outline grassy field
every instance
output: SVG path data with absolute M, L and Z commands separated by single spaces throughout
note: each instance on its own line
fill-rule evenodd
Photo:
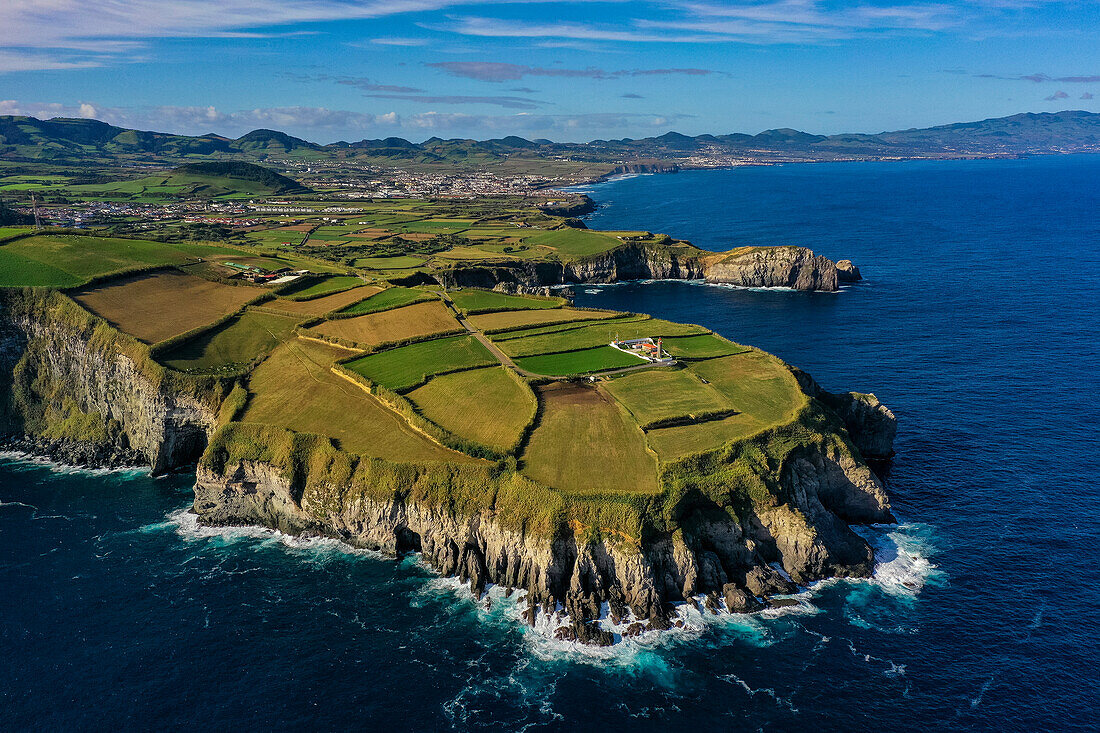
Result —
M 620 240 L 613 236 L 595 231 L 566 228 L 550 231 L 543 231 L 533 235 L 525 237 L 523 241 L 528 245 L 549 247 L 555 250 L 561 258 L 567 260 L 594 254 L 598 254 L 623 244 Z
M 693 359 L 710 358 L 730 355 L 744 352 L 748 348 L 730 342 L 712 334 L 705 335 L 665 338 L 663 342 L 663 348 L 675 357 Z
M 566 302 L 562 299 L 551 299 L 533 298 L 481 290 L 467 289 L 448 293 L 458 309 L 465 313 L 472 313 L 480 311 L 495 310 L 552 309 L 561 307 Z
M 162 355 L 160 361 L 171 368 L 187 371 L 214 371 L 220 368 L 246 365 L 266 353 L 290 337 L 299 318 L 255 311 L 250 309 L 217 329 L 181 344 Z
M 0 240 L 14 236 L 31 232 L 31 227 L 6 227 L 0 226 Z
M 394 256 L 390 257 L 377 257 L 361 258 L 356 260 L 355 265 L 359 267 L 384 270 L 391 269 L 395 270 L 415 268 L 425 264 L 425 260 L 419 257 L 407 256 Z
M 530 390 L 508 375 L 502 367 L 487 367 L 436 377 L 406 395 L 426 417 L 455 435 L 501 450 L 508 450 L 518 441 L 524 429 L 534 416 L 536 405 L 535 397 Z
M 369 355 L 346 364 L 347 368 L 386 388 L 396 391 L 402 391 L 421 385 L 430 375 L 497 364 L 496 359 L 472 336 L 467 335 L 426 341 Z
M 643 360 L 639 358 L 608 346 L 594 348 L 577 351 L 524 357 L 515 359 L 516 365 L 525 370 L 539 375 L 560 376 L 583 374 L 644 364 Z
M 662 369 L 626 374 L 612 379 L 604 385 L 605 389 L 631 412 L 640 425 L 645 425 L 658 420 L 723 411 L 731 409 L 730 403 L 720 391 L 712 385 L 704 384 L 697 375 L 686 370 Z
M 511 356 L 518 357 L 595 347 L 608 344 L 615 339 L 631 339 L 705 332 L 702 327 L 673 323 L 657 319 L 643 319 L 645 320 L 621 321 L 617 320 L 589 325 L 579 328 L 515 339 L 508 339 L 498 344 L 502 351 Z
M 427 292 L 404 287 L 390 287 L 370 297 L 363 301 L 352 305 L 344 309 L 343 313 L 365 314 L 383 311 L 422 301 L 433 300 L 438 300 L 437 296 Z
M 471 324 L 476 328 L 483 331 L 502 331 L 508 329 L 515 329 L 531 326 L 582 320 L 596 320 L 616 317 L 622 314 L 611 311 L 595 311 L 564 309 L 552 309 L 550 310 L 531 310 L 499 312 L 473 316 L 469 319 Z
M 307 316 L 318 316 L 345 308 L 359 301 L 381 292 L 381 288 L 374 286 L 363 286 L 330 295 L 303 301 L 296 301 L 283 298 L 267 303 L 265 307 L 289 313 Z
M 596 387 L 564 383 L 554 383 L 539 388 L 539 398 L 542 402 L 542 415 L 539 425 L 533 432 L 523 456 L 523 472 L 539 482 L 570 493 L 655 493 L 658 489 L 655 458 L 645 450 L 645 436 L 609 397 Z
M 95 276 L 138 266 L 161 264 L 180 264 L 193 260 L 193 254 L 182 248 L 151 241 L 64 235 L 43 235 L 20 239 L 0 247 L 0 286 L 32 285 L 62 287 L 78 285 Z
M 385 343 L 423 337 L 460 329 L 460 325 L 446 306 L 438 301 L 431 301 L 366 315 L 324 322 L 314 327 L 312 331 L 323 336 L 343 339 L 367 347 Z
M 719 420 L 690 425 L 656 429 L 648 432 L 649 444 L 663 461 L 670 461 L 698 452 L 713 449 L 792 419 L 806 402 L 806 397 L 800 390 L 792 374 L 775 357 L 753 349 L 747 353 L 703 361 L 690 365 L 689 371 L 702 377 L 715 386 L 738 414 Z
M 255 288 L 228 286 L 176 272 L 160 272 L 116 280 L 100 286 L 87 288 L 73 293 L 74 299 L 121 330 L 147 343 L 155 343 L 210 323 L 238 309 L 263 292 Z
M 252 395 L 242 419 L 284 427 L 299 432 L 327 435 L 335 439 L 343 450 L 401 462 L 444 461 L 459 462 L 473 460 L 461 454 L 442 448 L 415 431 L 400 417 L 357 386 L 330 371 L 333 360 L 347 355 L 348 351 L 296 338 L 279 347 L 254 372 L 248 385 Z
M 755 349 L 746 353 L 692 364 L 688 369 L 704 378 L 725 394 L 735 409 L 753 416 L 763 423 L 770 424 L 787 421 L 804 402 L 804 396 L 791 372 L 777 358 Z
M 288 289 L 279 292 L 282 296 L 298 298 L 319 295 L 352 287 L 363 282 L 361 278 L 354 276 L 330 276 L 319 281 L 306 279 L 302 284 L 291 283 Z

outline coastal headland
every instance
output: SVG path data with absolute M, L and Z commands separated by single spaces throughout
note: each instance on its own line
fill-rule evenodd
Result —
M 12 229 L 0 249 L 0 420 L 10 446 L 85 465 L 147 464 L 158 473 L 198 464 L 193 511 L 207 525 L 261 525 L 289 533 L 329 537 L 395 555 L 416 551 L 439 572 L 468 581 L 477 595 L 494 583 L 524 594 L 531 623 L 541 618 L 562 639 L 599 644 L 675 625 L 677 604 L 697 603 L 715 612 L 743 613 L 786 604 L 797 586 L 828 577 L 868 577 L 874 552 L 849 525 L 893 521 L 886 490 L 865 460 L 892 454 L 895 419 L 872 395 L 827 393 L 805 374 L 760 350 L 734 343 L 701 327 L 635 314 L 577 308 L 561 297 L 518 293 L 557 284 L 665 277 L 810 290 L 835 290 L 845 268 L 798 247 L 750 248 L 711 254 L 665 236 L 587 231 L 543 212 L 520 210 L 484 220 L 433 206 L 426 218 L 407 203 L 384 220 L 368 207 L 343 214 L 345 224 L 272 224 L 278 238 L 293 230 L 318 239 L 335 226 L 348 243 L 289 250 L 245 243 L 139 239 Z M 353 232 L 385 229 L 486 232 L 485 240 L 418 239 L 437 248 L 425 255 L 382 255 L 350 267 L 331 253 L 356 242 Z M 524 251 L 526 258 L 486 258 L 494 247 Z M 525 234 L 501 245 L 497 229 Z

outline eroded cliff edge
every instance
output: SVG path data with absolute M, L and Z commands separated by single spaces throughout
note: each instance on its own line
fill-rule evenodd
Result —
M 48 456 L 63 463 L 101 467 L 148 464 L 156 474 L 195 461 L 201 455 L 217 423 L 219 408 L 233 381 L 188 377 L 171 372 L 151 359 L 147 346 L 122 334 L 78 306 L 62 293 L 42 289 L 0 290 L 0 435 L 6 436 L 6 446 Z
M 589 283 L 593 284 L 650 279 L 675 279 L 694 280 L 745 287 L 783 287 L 806 291 L 836 291 L 842 283 L 857 282 L 861 277 L 858 269 L 846 260 L 836 263 L 803 247 L 791 246 L 737 248 L 723 253 L 705 252 L 685 243 L 669 240 L 665 242 L 641 242 L 629 243 L 606 252 L 565 262 L 553 260 L 526 260 L 504 261 L 481 265 L 463 265 L 434 273 L 435 279 L 445 287 L 473 287 L 508 290 L 524 290 L 563 285 Z
M 827 577 L 862 577 L 872 573 L 874 558 L 870 547 L 848 525 L 893 521 L 884 486 L 865 463 L 857 446 L 872 446 L 881 455 L 892 451 L 894 417 L 886 408 L 863 395 L 832 395 L 801 376 L 805 402 L 792 422 L 662 468 L 660 495 L 572 498 L 524 477 L 513 460 L 472 464 L 403 464 L 347 454 L 329 438 L 233 421 L 247 394 L 234 380 L 175 376 L 149 358 L 148 347 L 124 336 L 59 293 L 29 290 L 5 292 L 0 301 L 0 355 L 5 430 L 101 451 L 127 450 L 141 455 L 158 472 L 186 463 L 200 455 L 193 508 L 201 521 L 212 525 L 257 524 L 290 533 L 322 535 L 393 554 L 417 550 L 438 571 L 470 581 L 477 592 L 491 582 L 526 592 L 531 617 L 553 618 L 559 637 L 609 644 L 613 628 L 625 635 L 669 627 L 673 604 L 687 601 L 736 612 L 754 611 L 800 584 Z

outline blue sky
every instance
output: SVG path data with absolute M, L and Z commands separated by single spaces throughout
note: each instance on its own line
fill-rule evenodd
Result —
M 788 126 L 817 133 L 872 132 L 986 118 L 1025 111 L 1100 110 L 1100 3 L 1096 0 L 876 0 L 845 2 L 805 0 L 606 2 L 395 0 L 2 0 L 0 24 L 9 43 L 0 48 L 0 114 L 93 117 L 126 126 L 194 134 L 210 132 L 236 136 L 256 127 L 272 127 L 319 142 L 396 135 L 419 141 L 432 136 L 493 138 L 508 134 L 575 141 L 660 134 L 672 129 L 689 134 L 745 132 Z

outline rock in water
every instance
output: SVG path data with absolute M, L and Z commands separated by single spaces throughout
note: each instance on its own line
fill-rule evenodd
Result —
M 837 273 L 837 278 L 839 282 L 852 283 L 862 280 L 861 274 L 859 268 L 853 264 L 849 259 L 840 260 L 836 263 Z
M 757 599 L 735 584 L 730 582 L 723 587 L 724 598 L 727 609 L 732 613 L 749 613 L 758 610 L 762 607 Z

